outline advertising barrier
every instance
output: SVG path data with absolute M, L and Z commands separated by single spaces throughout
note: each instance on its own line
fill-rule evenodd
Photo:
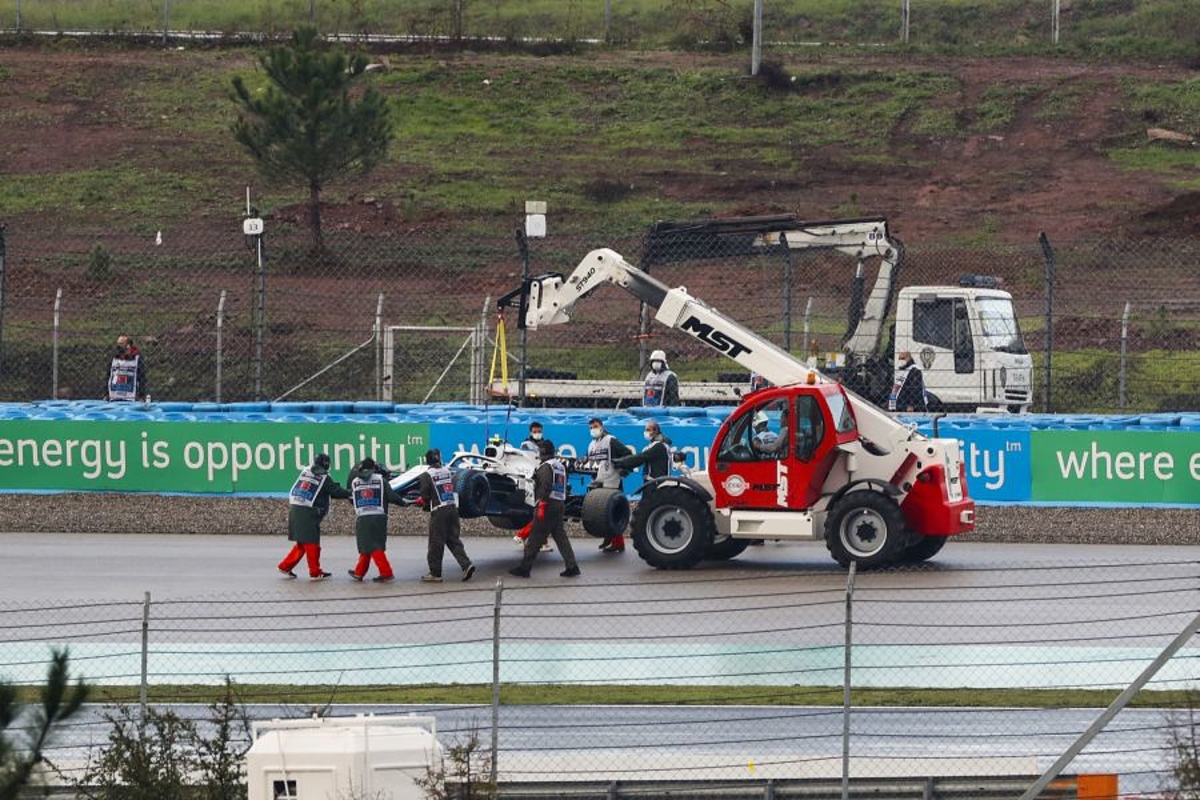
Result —
M 384 425 L 345 423 L 83 421 L 6 420 L 0 428 L 0 489 L 7 492 L 32 491 L 107 491 L 210 494 L 286 495 L 299 470 L 310 463 L 316 453 L 327 452 L 332 458 L 331 472 L 341 480 L 352 465 L 371 453 L 391 463 L 412 463 L 429 447 L 429 425 L 402 423 Z
M 481 451 L 490 436 L 500 435 L 517 445 L 524 438 L 530 416 L 489 422 L 462 415 L 417 421 L 318 421 L 194 421 L 54 419 L 5 419 L 0 422 L 0 492 L 55 492 L 96 491 L 285 496 L 297 472 L 319 451 L 331 454 L 333 475 L 341 481 L 352 465 L 368 454 L 396 471 L 419 463 L 427 447 L 439 447 L 447 459 L 455 450 Z M 1200 507 L 1200 431 L 1194 429 L 1058 430 L 1009 426 L 990 427 L 983 421 L 941 426 L 939 436 L 961 440 L 970 495 L 980 503 Z M 693 469 L 704 466 L 721 419 L 716 416 L 663 421 L 663 429 Z M 576 414 L 559 419 L 549 412 L 538 417 L 563 456 L 582 455 L 588 439 L 586 417 Z M 614 415 L 607 428 L 630 447 L 641 448 L 643 421 L 629 414 Z M 638 488 L 639 476 L 626 478 L 626 491 Z

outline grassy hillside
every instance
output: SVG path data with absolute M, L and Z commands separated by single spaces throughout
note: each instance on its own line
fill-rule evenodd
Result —
M 494 229 L 496 218 L 512 221 L 530 197 L 548 200 L 555 231 L 637 232 L 653 219 L 694 215 L 789 211 L 815 216 L 885 213 L 912 235 L 965 240 L 1010 237 L 1026 242 L 1051 223 L 1066 235 L 1102 225 L 1108 233 L 1138 226 L 1141 216 L 1200 190 L 1200 151 L 1146 140 L 1149 125 L 1200 133 L 1200 81 L 1189 69 L 1010 57 L 982 59 L 796 49 L 757 80 L 745 75 L 744 55 L 599 50 L 577 55 L 484 54 L 414 50 L 375 54 L 388 65 L 369 78 L 392 99 L 397 139 L 387 161 L 375 174 L 331 187 L 327 199 L 365 226 L 445 221 Z M 258 82 L 253 49 L 128 49 L 114 44 L 91 48 L 57 42 L 0 48 L 0 141 L 5 179 L 0 185 L 0 217 L 27 229 L 48 223 L 82 232 L 116 223 L 160 227 L 166 220 L 204 226 L 206 219 L 236 213 L 248 184 L 269 210 L 292 206 L 304 197 L 298 187 L 264 184 L 228 132 L 235 110 L 228 90 L 234 74 Z M 386 205 L 386 214 L 361 219 L 364 196 Z

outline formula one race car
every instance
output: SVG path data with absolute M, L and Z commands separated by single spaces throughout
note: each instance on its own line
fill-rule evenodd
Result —
M 519 448 L 494 438 L 481 452 L 457 451 L 446 465 L 454 473 L 460 518 L 487 517 L 495 527 L 507 530 L 519 530 L 531 521 L 534 512 L 533 475 L 539 463 L 535 451 Z M 629 499 L 623 492 L 614 489 L 592 488 L 581 494 L 570 490 L 572 481 L 568 480 L 568 494 L 565 505 L 565 518 L 580 521 L 589 535 L 606 538 L 622 534 L 628 526 L 631 515 Z M 412 503 L 417 496 L 417 478 L 429 468 L 421 464 L 408 470 L 389 481 L 392 488 Z M 568 475 L 594 476 L 596 470 L 580 459 L 559 457 L 567 467 Z

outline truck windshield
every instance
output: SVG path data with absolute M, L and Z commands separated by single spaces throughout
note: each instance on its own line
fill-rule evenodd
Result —
M 987 345 L 995 351 L 1016 354 L 1026 354 L 1027 350 L 1022 338 L 1011 300 L 1000 297 L 979 297 L 976 301 L 984 339 Z

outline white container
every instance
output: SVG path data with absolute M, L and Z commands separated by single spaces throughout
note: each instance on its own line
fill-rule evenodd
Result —
M 344 797 L 366 797 L 384 800 L 421 800 L 427 794 L 415 784 L 415 779 L 425 778 L 431 768 L 441 768 L 442 751 L 436 737 L 435 719 L 428 716 L 376 716 L 358 715 L 354 717 L 278 720 L 252 723 L 254 741 L 246 756 L 249 800 L 332 800 Z

